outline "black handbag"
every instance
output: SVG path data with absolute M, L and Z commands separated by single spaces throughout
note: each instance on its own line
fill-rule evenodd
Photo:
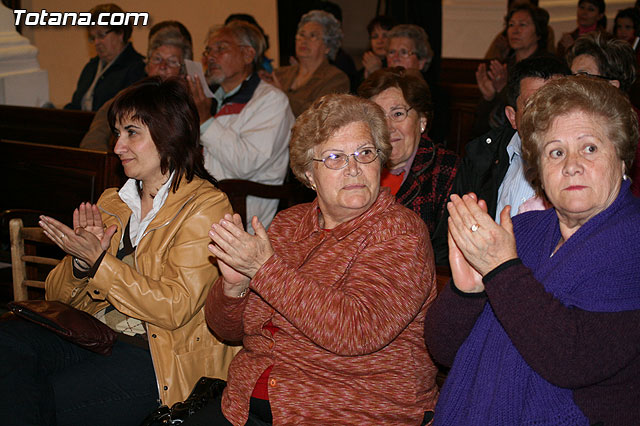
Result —
M 195 385 L 190 394 L 184 402 L 177 402 L 170 408 L 166 405 L 161 406 L 153 412 L 142 422 L 141 426 L 156 426 L 179 425 L 210 402 L 220 397 L 226 385 L 226 381 L 217 378 L 201 377 Z
M 16 316 L 35 323 L 44 327 L 65 339 L 86 349 L 102 355 L 110 355 L 118 333 L 88 313 L 77 309 L 67 304 L 57 301 L 35 300 L 8 302 L 8 306 Z

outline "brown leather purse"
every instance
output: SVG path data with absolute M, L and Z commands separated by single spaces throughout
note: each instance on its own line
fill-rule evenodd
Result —
M 118 334 L 108 326 L 89 314 L 58 301 L 32 300 L 14 301 L 7 304 L 9 308 L 16 316 L 40 325 L 59 335 L 63 338 L 85 349 L 104 355 L 110 355 Z

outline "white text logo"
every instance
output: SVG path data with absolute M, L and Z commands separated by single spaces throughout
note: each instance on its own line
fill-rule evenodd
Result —
M 28 12 L 24 9 L 16 9 L 14 12 L 16 26 L 24 23 L 25 26 L 64 26 L 68 25 L 77 26 L 91 26 L 98 25 L 105 26 L 130 25 L 136 25 L 140 24 L 146 26 L 148 21 L 148 13 L 144 12 L 108 13 L 99 13 L 97 21 L 92 21 L 91 13 L 87 12 L 47 12 L 46 8 L 38 12 Z

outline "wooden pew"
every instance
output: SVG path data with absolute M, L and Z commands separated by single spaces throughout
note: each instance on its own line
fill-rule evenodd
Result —
M 7 209 L 27 209 L 40 210 L 70 225 L 73 210 L 82 202 L 88 201 L 95 203 L 105 188 L 121 186 L 124 181 L 124 175 L 118 158 L 114 154 L 75 148 L 5 140 L 0 140 L 0 181 L 4 183 L 3 193 L 0 199 L 0 211 Z
M 470 59 L 443 58 L 442 63 L 440 84 L 441 90 L 448 99 L 449 119 L 449 132 L 447 138 L 447 148 L 457 152 L 460 156 L 464 156 L 464 146 L 471 138 L 471 131 L 475 115 L 476 106 L 481 99 L 481 95 L 476 83 L 475 72 L 482 60 Z
M 94 112 L 75 111 L 5 105 L 0 105 L 0 140 L 14 140 L 72 147 L 78 147 L 83 137 L 88 130 L 94 116 Z

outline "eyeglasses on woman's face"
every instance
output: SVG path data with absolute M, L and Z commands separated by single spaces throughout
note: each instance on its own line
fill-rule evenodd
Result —
M 604 76 L 596 74 L 593 74 L 586 71 L 579 71 L 572 74 L 574 75 L 578 75 L 591 77 L 608 81 L 612 80 L 611 78 Z
M 414 108 L 413 107 L 409 107 L 399 106 L 391 109 L 386 115 L 391 121 L 396 122 L 400 122 L 404 121 L 407 117 L 409 113 L 409 111 Z
M 88 39 L 90 43 L 94 43 L 97 40 L 103 40 L 108 34 L 113 32 L 115 30 L 111 29 L 107 29 L 109 30 L 101 31 L 99 30 L 94 33 L 96 34 L 89 34 Z
M 158 55 L 152 55 L 148 60 L 148 62 L 154 65 L 159 65 L 163 63 L 166 64 L 167 67 L 172 68 L 178 68 L 182 65 L 180 61 L 178 59 L 170 57 L 171 58 L 163 58 L 162 56 Z
M 313 159 L 313 161 L 323 162 L 326 167 L 332 170 L 340 170 L 347 166 L 349 161 L 349 157 L 353 157 L 358 163 L 365 164 L 372 163 L 378 157 L 380 150 L 368 145 L 367 147 L 360 148 L 351 154 L 339 153 L 340 152 L 330 153 L 321 159 Z
M 315 42 L 321 40 L 322 40 L 322 34 L 317 32 L 312 32 L 308 33 L 303 30 L 302 30 L 298 32 L 297 32 L 295 36 L 296 39 L 300 39 Z
M 391 49 L 387 52 L 389 56 L 393 56 L 397 55 L 401 58 L 406 58 L 413 55 L 417 55 L 418 54 L 414 51 L 402 48 L 400 49 Z

